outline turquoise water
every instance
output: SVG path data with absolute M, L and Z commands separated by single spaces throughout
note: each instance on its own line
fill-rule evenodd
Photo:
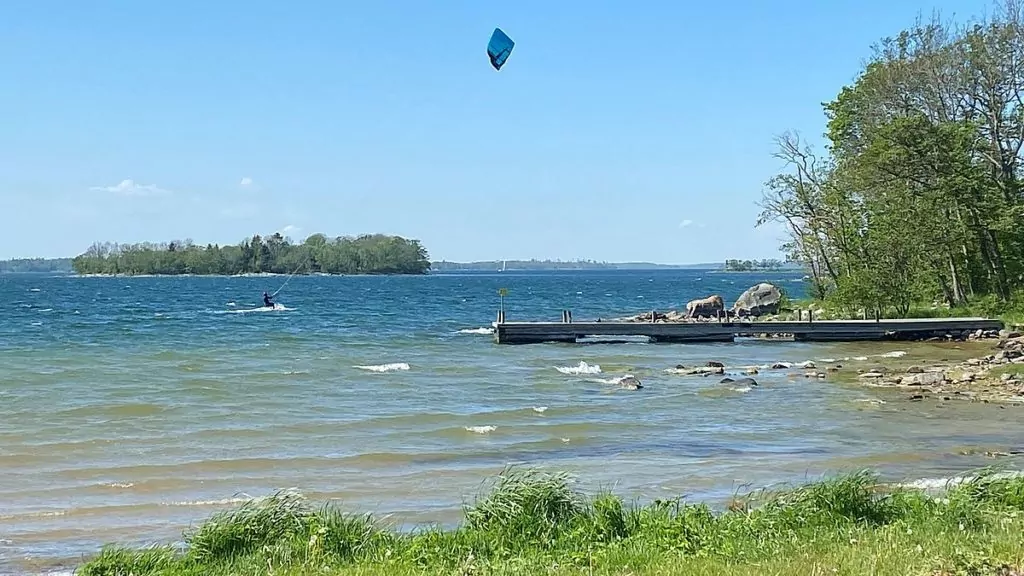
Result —
M 667 367 L 718 360 L 730 366 L 876 355 L 897 350 L 920 355 L 936 351 L 907 343 L 826 345 L 786 342 L 686 345 L 615 344 L 497 346 L 485 331 L 496 315 L 498 287 L 508 287 L 507 319 L 557 319 L 566 307 L 579 320 L 679 307 L 692 298 L 718 292 L 730 301 L 765 275 L 680 271 L 437 275 L 425 277 L 294 277 L 276 299 L 288 310 L 250 313 L 262 292 L 279 289 L 285 278 L 103 278 L 0 275 L 0 286 L 7 300 L 0 327 L 0 572 L 39 572 L 72 564 L 106 542 L 139 543 L 176 540 L 183 529 L 227 505 L 292 486 L 316 500 L 338 499 L 353 510 L 390 514 L 403 523 L 458 522 L 463 501 L 477 493 L 482 482 L 512 462 L 578 473 L 583 489 L 609 487 L 626 496 L 644 499 L 684 494 L 720 502 L 744 486 L 796 481 L 866 465 L 896 479 L 944 477 L 994 461 L 958 453 L 965 445 L 997 450 L 1021 446 L 1020 411 L 987 405 L 907 403 L 902 393 L 809 380 L 786 371 L 763 372 L 751 391 L 718 383 L 718 378 L 668 375 Z M 769 278 L 799 297 L 804 285 L 797 274 L 773 273 Z M 644 390 L 622 391 L 611 382 L 628 372 L 642 378 Z M 578 373 L 582 361 L 601 373 Z

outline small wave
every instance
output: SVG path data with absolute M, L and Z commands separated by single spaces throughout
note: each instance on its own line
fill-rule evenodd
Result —
M 51 312 L 54 310 L 51 308 L 47 308 L 45 309 L 41 309 L 37 311 L 41 313 L 46 312 Z
M 534 412 L 540 413 L 544 413 L 549 408 L 545 406 L 536 406 L 532 408 Z
M 739 387 L 735 387 L 731 388 L 732 391 L 742 393 L 748 392 L 754 389 L 750 386 L 741 386 Z
M 135 484 L 130 482 L 114 482 L 110 483 L 104 484 L 105 487 L 114 488 L 123 488 L 121 489 L 131 488 L 135 486 Z
M 581 361 L 577 366 L 561 367 L 555 367 L 556 370 L 564 374 L 572 375 L 591 374 L 600 374 L 602 371 L 600 366 L 596 364 L 594 365 L 589 365 L 586 361 Z
M 908 353 L 905 351 L 896 350 L 898 351 L 894 351 L 883 353 L 878 355 L 879 357 L 890 358 L 899 358 L 904 356 Z
M 941 489 L 972 481 L 977 480 L 978 476 L 956 476 L 958 477 L 940 478 L 926 478 L 904 483 L 896 484 L 900 487 L 927 490 L 932 490 Z M 995 480 L 1002 480 L 1018 478 L 1024 476 L 1024 472 L 1020 471 L 999 472 L 986 477 Z
M 0 520 L 5 520 L 29 518 L 49 518 L 66 516 L 68 512 L 67 510 L 55 510 L 51 511 L 29 512 L 21 514 L 0 514 Z
M 32 292 L 39 292 L 42 290 L 38 288 L 30 288 L 29 291 Z
M 35 322 L 31 323 L 31 326 L 35 326 L 36 327 L 41 326 L 44 324 L 41 322 Z
M 376 365 L 360 365 L 354 366 L 354 368 L 367 371 L 383 373 L 383 372 L 400 371 L 406 371 L 411 369 L 408 363 L 389 363 L 388 364 Z
M 235 302 L 231 301 L 229 302 L 227 302 L 226 305 L 230 307 L 234 307 L 238 305 Z
M 163 503 L 159 505 L 169 507 L 191 507 L 214 506 L 223 506 L 241 504 L 255 500 L 251 497 L 247 496 L 245 497 L 238 497 L 210 500 L 182 501 Z
M 287 307 L 283 305 L 278 304 L 273 307 L 269 307 L 263 306 L 255 308 L 250 308 L 233 310 L 219 311 L 219 313 L 239 314 L 252 313 L 286 311 L 293 311 L 296 309 Z
M 489 335 L 494 333 L 494 329 L 486 327 L 479 327 L 481 328 L 462 329 L 457 332 L 460 334 L 470 334 L 485 335 Z
M 858 361 L 864 361 L 868 360 L 868 357 L 864 356 L 855 356 L 857 357 L 852 357 L 851 360 Z
M 463 427 L 466 431 L 479 434 L 483 434 L 490 433 L 498 428 L 496 426 L 488 425 L 483 426 L 469 426 Z

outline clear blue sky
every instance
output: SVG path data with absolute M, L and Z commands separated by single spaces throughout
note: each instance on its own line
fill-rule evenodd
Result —
M 792 128 L 819 142 L 824 121 L 820 105 L 853 79 L 871 44 L 937 9 L 959 20 L 985 11 L 989 3 L 928 0 L 674 2 L 479 0 L 357 2 L 353 1 L 179 0 L 174 2 L 11 0 L 0 5 L 0 196 L 3 201 L 0 258 L 75 255 L 97 240 L 128 242 L 192 238 L 197 242 L 235 243 L 252 234 L 284 230 L 297 241 L 318 230 L 332 236 L 382 231 L 420 239 L 436 259 L 562 258 L 679 263 L 777 255 L 780 229 L 753 229 L 762 185 L 780 166 L 771 156 L 773 136 Z M 517 43 L 502 71 L 492 70 L 484 51 L 493 27 L 501 26 Z

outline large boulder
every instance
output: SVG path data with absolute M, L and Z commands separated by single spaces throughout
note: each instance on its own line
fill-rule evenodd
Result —
M 759 316 L 778 313 L 782 298 L 781 291 L 774 285 L 767 283 L 759 283 L 745 291 L 737 300 L 730 311 L 739 316 Z
M 692 300 L 688 302 L 686 308 L 687 311 L 686 318 L 694 318 L 703 316 L 716 317 L 724 310 L 724 302 L 720 295 L 713 295 L 706 298 Z

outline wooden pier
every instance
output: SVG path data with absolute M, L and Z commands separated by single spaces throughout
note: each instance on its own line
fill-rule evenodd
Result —
M 736 337 L 789 336 L 798 341 L 852 341 L 925 339 L 933 337 L 963 338 L 976 331 L 1002 330 L 1002 321 L 982 318 L 942 318 L 920 319 L 762 321 L 745 321 L 741 320 L 696 322 L 651 322 L 595 321 L 573 322 L 570 314 L 563 312 L 563 322 L 506 322 L 503 314 L 493 323 L 495 340 L 500 344 L 524 344 L 550 342 L 577 342 L 580 338 L 595 337 L 646 337 L 655 342 L 678 343 L 719 342 L 732 342 Z

